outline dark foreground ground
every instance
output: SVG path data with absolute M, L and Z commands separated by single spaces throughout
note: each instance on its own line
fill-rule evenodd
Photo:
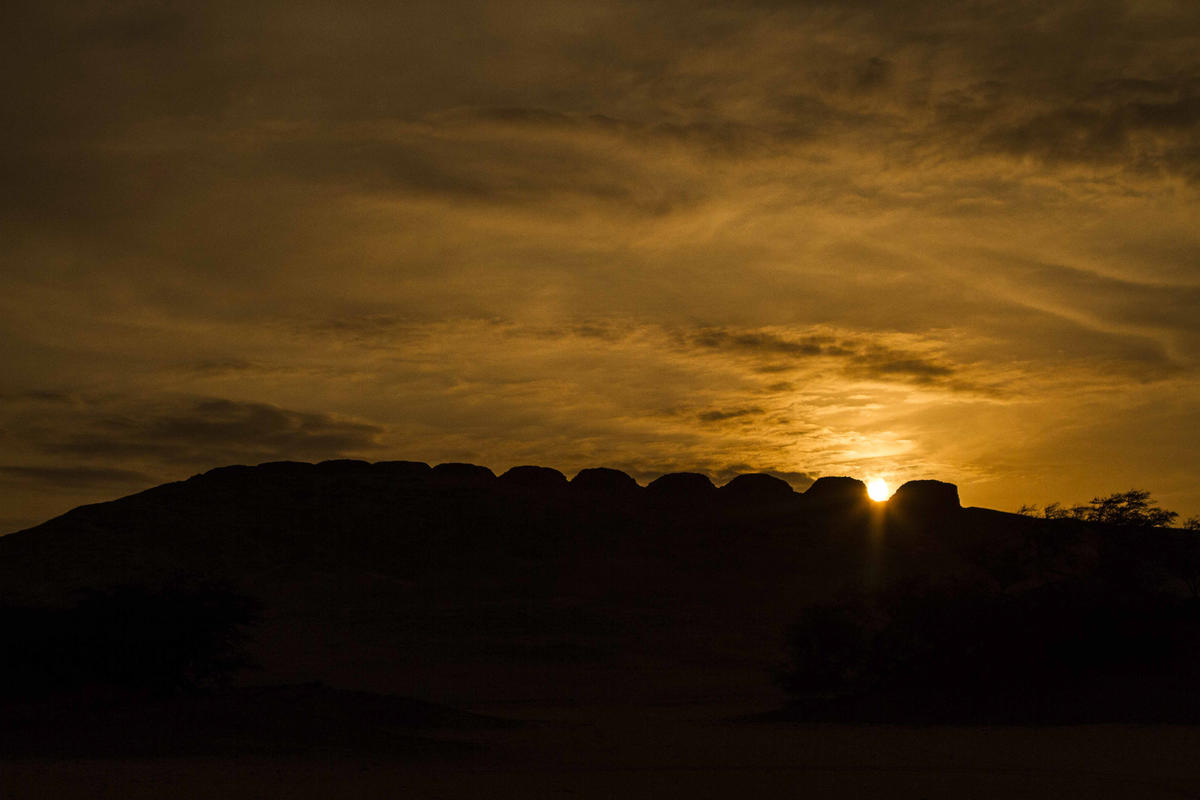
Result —
M 523 705 L 476 710 L 525 722 L 521 726 L 439 731 L 437 740 L 483 746 L 424 748 L 367 755 L 330 746 L 321 751 L 295 754 L 137 758 L 5 758 L 0 769 L 0 797 L 9 798 L 335 798 L 607 798 L 640 797 L 707 798 L 795 796 L 809 798 L 1200 798 L 1200 727 L 1160 725 L 1008 726 L 997 727 L 747 723 L 732 720 L 753 708 L 695 705 L 649 708 L 542 707 Z
M 885 505 L 868 503 L 860 481 L 828 477 L 801 495 L 771 476 L 744 476 L 719 489 L 703 476 L 680 472 L 643 487 L 613 470 L 583 471 L 571 481 L 550 469 L 517 468 L 504 475 L 463 464 L 331 462 L 224 468 L 105 504 L 86 507 L 0 541 L 0 798 L 591 798 L 1200 798 L 1200 538 L 1183 531 L 1138 530 L 961 508 L 953 485 L 927 481 L 905 486 Z

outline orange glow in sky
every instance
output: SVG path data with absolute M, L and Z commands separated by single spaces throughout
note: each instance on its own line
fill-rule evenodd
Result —
M 740 472 L 774 471 L 801 490 L 821 474 L 955 481 L 966 504 L 1008 509 L 1143 487 L 1184 517 L 1200 513 L 1200 159 L 1200 17 L 1193 3 L 893 2 L 422 2 L 114 4 L 49 0 L 28 5 L 0 37 L 8 107 L 21 110 L 0 134 L 5 207 L 0 220 L 0 532 L 223 464 L 346 457 L 478 462 L 500 471 L 517 464 L 623 468 L 644 483 L 667 470 L 704 471 L 719 483 Z

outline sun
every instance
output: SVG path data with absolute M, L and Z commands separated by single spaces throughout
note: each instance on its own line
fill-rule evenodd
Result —
M 889 496 L 889 491 L 887 483 L 882 479 L 876 478 L 869 481 L 867 485 L 867 492 L 870 499 L 877 502 L 881 502 L 887 500 Z

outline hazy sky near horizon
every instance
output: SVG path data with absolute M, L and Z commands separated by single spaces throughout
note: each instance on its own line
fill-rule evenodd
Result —
M 1200 8 L 1193 0 L 968 0 L 537 1 L 136 3 L 39 0 L 10 9 L 0 51 L 6 123 L 0 131 L 0 532 L 221 464 L 351 457 L 559 467 L 616 466 L 644 480 L 677 468 L 705 471 L 719 481 L 744 470 L 787 474 L 799 490 L 815 475 L 955 480 L 965 503 L 1007 509 L 1142 487 L 1185 516 L 1200 511 Z

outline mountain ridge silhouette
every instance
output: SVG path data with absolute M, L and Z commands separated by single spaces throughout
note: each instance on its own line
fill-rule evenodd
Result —
M 271 684 L 324 683 L 349 690 L 402 695 L 459 706 L 517 701 L 627 703 L 684 701 L 688 698 L 751 698 L 769 708 L 783 702 L 772 676 L 783 660 L 784 633 L 802 611 L 850 595 L 907 591 L 910 586 L 972 585 L 1000 595 L 1113 573 L 1147 561 L 1126 557 L 1131 541 L 1166 541 L 1174 534 L 1146 532 L 1140 537 L 1075 520 L 1045 520 L 960 505 L 955 485 L 933 480 L 906 483 L 885 503 L 871 502 L 861 481 L 845 477 L 818 478 L 803 494 L 768 474 L 741 475 L 718 487 L 700 473 L 669 473 L 643 487 L 620 470 L 590 467 L 572 478 L 545 467 L 519 466 L 498 475 L 478 464 L 343 460 L 225 466 L 106 503 L 83 506 L 40 525 L 0 538 L 0 582 L 10 603 L 62 605 L 85 591 L 129 584 L 165 587 L 196 578 L 234 587 L 265 609 L 250 652 L 260 669 L 242 679 Z
M 857 528 L 882 511 L 861 493 L 815 499 L 768 475 L 741 475 L 719 488 L 699 473 L 668 473 L 644 487 L 619 469 L 584 468 L 571 479 L 547 467 L 519 466 L 500 474 L 471 464 L 339 459 L 319 463 L 287 462 L 225 466 L 109 502 L 82 506 L 34 527 L 0 538 L 0 577 L 9 598 L 51 603 L 92 588 L 133 583 L 161 585 L 196 577 L 235 585 L 271 610 L 259 639 L 264 672 L 286 682 L 322 681 L 367 690 L 412 692 L 435 699 L 462 699 L 436 664 L 458 659 L 511 671 L 525 661 L 556 675 L 545 687 L 595 683 L 561 673 L 611 672 L 619 662 L 646 661 L 644 695 L 665 691 L 684 649 L 699 649 L 770 688 L 768 673 L 799 582 L 811 571 L 822 585 L 800 588 L 799 595 L 824 594 L 832 574 L 856 583 L 868 535 L 826 536 L 827 528 Z M 390 667 L 352 669 L 337 649 L 387 651 Z M 360 639 L 348 641 L 336 618 L 340 614 L 362 630 Z M 659 639 L 647 645 L 647 630 L 666 627 Z M 512 694 L 526 679 L 512 675 Z M 757 621 L 736 620 L 734 608 Z

